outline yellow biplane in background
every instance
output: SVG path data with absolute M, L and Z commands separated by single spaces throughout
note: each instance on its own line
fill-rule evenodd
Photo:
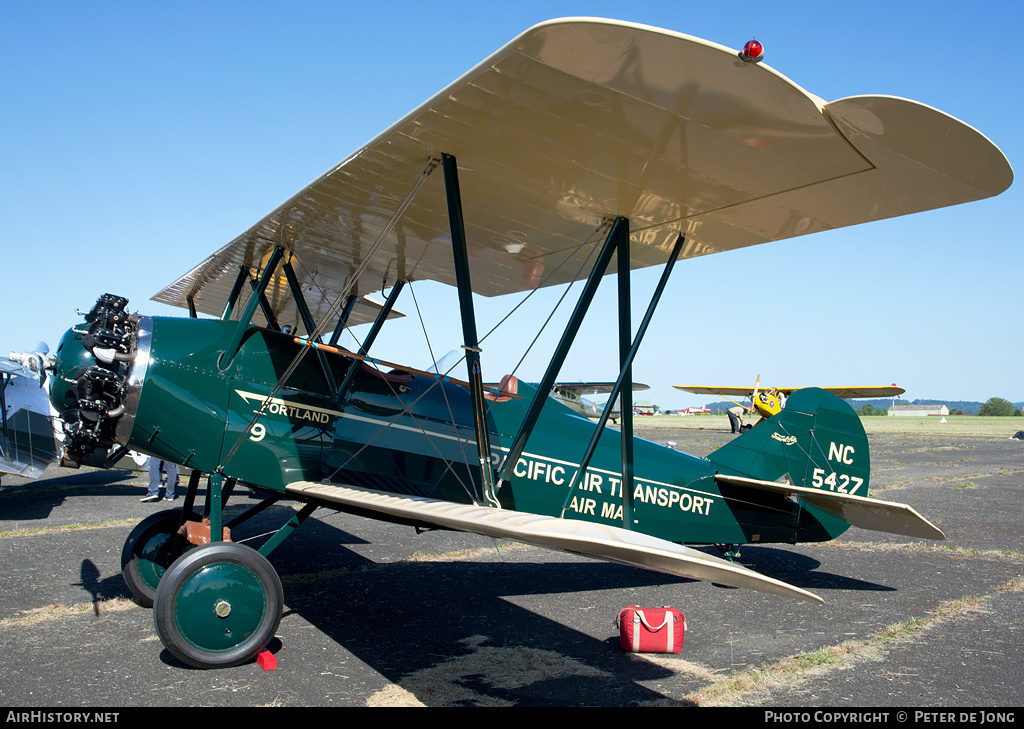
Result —
M 785 405 L 785 399 L 803 387 L 777 387 L 761 388 L 759 375 L 753 388 L 742 386 L 700 386 L 674 385 L 676 389 L 696 394 L 716 395 L 743 407 L 749 412 L 756 412 L 763 420 L 778 414 Z M 891 386 L 857 386 L 823 387 L 819 388 L 844 399 L 896 397 L 904 393 L 906 389 L 896 386 L 894 382 Z M 743 405 L 733 400 L 729 396 L 750 398 L 750 405 Z

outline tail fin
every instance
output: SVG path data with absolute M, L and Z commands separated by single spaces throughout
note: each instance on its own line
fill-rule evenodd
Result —
M 756 426 L 710 455 L 707 459 L 719 470 L 716 478 L 720 485 L 773 493 L 801 504 L 794 540 L 817 541 L 836 537 L 852 525 L 874 530 L 930 539 L 943 539 L 945 535 L 938 528 L 907 505 L 868 498 L 870 459 L 868 441 L 859 417 L 847 402 L 817 387 L 795 391 L 780 413 Z
M 868 441 L 859 417 L 848 403 L 826 391 L 815 388 L 805 388 L 794 392 L 780 413 L 756 426 L 710 455 L 707 459 L 727 473 L 767 481 L 772 481 L 864 497 L 868 495 L 870 460 Z

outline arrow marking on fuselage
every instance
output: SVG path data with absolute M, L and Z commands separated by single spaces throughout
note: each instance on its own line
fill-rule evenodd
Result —
M 254 400 L 267 405 L 267 412 L 274 414 L 282 414 L 288 417 L 301 420 L 312 420 L 318 422 L 325 423 L 330 415 L 339 417 L 344 414 L 337 411 L 299 403 L 290 402 L 284 399 L 268 397 L 254 393 L 238 390 L 234 391 L 247 403 Z

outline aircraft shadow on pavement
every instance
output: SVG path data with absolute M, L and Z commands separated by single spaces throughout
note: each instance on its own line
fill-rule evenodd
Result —
M 896 588 L 843 575 L 818 570 L 822 562 L 812 557 L 788 550 L 784 547 L 758 547 L 746 546 L 742 548 L 739 563 L 762 574 L 814 592 L 822 590 L 879 591 L 889 592 Z
M 643 686 L 641 682 L 668 678 L 673 672 L 620 651 L 614 621 L 622 599 L 620 591 L 686 584 L 692 581 L 605 562 L 558 562 L 558 553 L 544 552 L 553 561 L 406 561 L 400 556 L 410 541 L 411 529 L 368 520 L 364 526 L 388 538 L 382 545 L 317 519 L 309 519 L 295 538 L 287 540 L 270 557 L 285 586 L 285 622 L 292 615 L 312 625 L 316 631 L 281 632 L 268 648 L 274 653 L 319 655 L 318 641 L 331 640 L 362 662 L 427 705 L 449 705 L 451 687 L 471 696 L 462 703 L 509 703 L 519 705 L 621 705 L 633 702 L 664 701 L 664 696 Z M 79 586 L 90 593 L 94 604 L 107 599 L 132 596 L 119 573 L 103 579 L 91 559 L 81 561 Z M 520 679 L 495 679 L 505 655 L 537 665 L 564 664 L 564 670 L 540 670 L 540 677 L 523 685 Z M 574 612 L 597 609 L 607 611 L 608 634 L 595 638 L 570 626 Z M 364 545 L 385 548 L 398 545 L 397 562 L 377 562 L 356 552 Z M 515 599 L 551 595 L 541 614 L 516 604 Z M 443 667 L 458 663 L 469 665 L 478 660 L 483 664 L 452 680 Z M 193 671 L 164 648 L 159 656 L 166 665 Z M 254 520 L 245 531 L 259 533 L 260 529 L 281 519 L 270 514 L 263 525 Z M 246 543 L 258 548 L 260 538 Z M 519 663 L 511 672 L 522 673 Z
M 629 567 L 603 563 L 407 562 L 348 573 L 334 578 L 285 586 L 286 621 L 293 613 L 318 631 L 287 632 L 268 647 L 286 660 L 290 652 L 317 654 L 316 640 L 330 640 L 426 706 L 500 704 L 525 706 L 606 705 L 611 707 L 666 700 L 664 696 L 641 683 L 672 677 L 673 671 L 620 651 L 614 620 L 622 594 L 590 597 L 587 592 L 625 590 L 691 582 Z M 572 623 L 572 614 L 594 609 L 607 611 L 607 635 L 594 637 L 560 621 Z M 542 614 L 516 603 L 516 598 L 548 595 Z M 186 668 L 165 649 L 160 656 L 166 664 Z
M 5 479 L 5 490 L 0 499 L 0 519 L 15 521 L 45 520 L 69 498 L 78 498 L 90 496 L 113 497 L 123 497 L 137 496 L 139 492 L 138 473 L 126 470 L 85 470 L 80 473 L 37 481 L 22 478 L 13 484 Z
M 555 562 L 549 563 L 412 563 L 354 574 L 342 580 L 287 590 L 287 607 L 377 672 L 427 705 L 445 705 L 452 680 L 472 696 L 462 699 L 468 703 L 499 701 L 531 706 L 575 704 L 621 706 L 633 703 L 664 702 L 667 698 L 644 684 L 677 676 L 673 671 L 620 650 L 614 617 L 629 601 L 664 595 L 655 588 L 682 586 L 692 581 L 605 562 Z M 539 662 L 563 660 L 582 669 L 526 684 L 503 683 L 495 663 L 505 654 L 523 650 L 535 651 Z M 775 553 L 756 562 L 794 560 L 788 571 L 803 574 L 808 587 L 862 590 L 886 590 L 890 588 L 828 574 L 809 573 L 819 564 L 814 559 L 766 549 Z M 594 635 L 592 617 L 580 618 L 595 611 L 608 621 L 605 635 Z M 462 662 L 471 665 L 476 658 L 482 664 L 453 678 L 450 666 Z M 698 690 L 705 682 L 694 676 L 691 690 Z M 288 646 L 274 645 L 271 650 L 287 650 Z M 550 601 L 536 601 L 542 595 L 550 595 Z
M 665 696 L 643 684 L 673 677 L 673 671 L 621 651 L 613 619 L 627 603 L 665 594 L 659 588 L 684 586 L 694 581 L 600 561 L 561 561 L 557 552 L 543 552 L 550 561 L 510 561 L 524 558 L 514 553 L 508 561 L 408 561 L 403 555 L 412 551 L 409 528 L 361 520 L 355 531 L 373 530 L 369 539 L 318 519 L 309 519 L 294 539 L 287 540 L 270 556 L 284 583 L 286 613 L 312 625 L 316 631 L 281 631 L 269 648 L 272 652 L 317 655 L 316 641 L 330 640 L 425 705 L 492 702 L 535 706 L 576 704 L 616 706 L 665 701 Z M 888 590 L 883 586 L 818 571 L 818 560 L 782 548 L 746 547 L 739 562 L 762 573 L 813 590 Z M 120 574 L 103 578 L 91 559 L 81 560 L 79 586 L 90 594 L 93 603 L 131 595 Z M 561 664 L 562 670 L 538 670 L 533 678 L 499 678 L 502 662 L 524 659 L 539 665 Z M 273 508 L 248 524 L 245 533 L 257 533 L 278 523 L 290 509 Z M 395 561 L 376 561 L 358 552 L 364 547 L 386 550 Z M 602 614 L 608 630 L 595 635 L 593 615 Z M 164 649 L 160 657 L 166 664 L 189 670 Z M 517 663 L 510 673 L 525 673 Z M 246 543 L 258 548 L 260 538 Z M 695 677 L 694 691 L 703 684 Z

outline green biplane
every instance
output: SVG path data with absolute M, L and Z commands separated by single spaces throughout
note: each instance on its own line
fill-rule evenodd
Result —
M 608 20 L 570 19 L 547 22 L 528 30 L 323 175 L 154 297 L 189 310 L 188 319 L 131 314 L 124 299 L 105 294 L 59 344 L 51 397 L 65 424 L 64 463 L 105 463 L 120 449 L 133 449 L 192 468 L 184 508 L 155 514 L 138 525 L 123 547 L 123 576 L 140 602 L 153 605 L 157 631 L 170 652 L 193 667 L 229 666 L 253 659 L 273 637 L 282 615 L 282 586 L 267 556 L 319 507 L 407 524 L 454 529 L 532 543 L 682 576 L 820 602 L 813 594 L 688 546 L 833 540 L 851 525 L 940 540 L 942 533 L 908 506 L 869 498 L 869 445 L 855 412 L 839 398 L 816 388 L 795 391 L 782 412 L 703 459 L 634 438 L 629 399 L 633 360 L 677 260 L 985 198 L 1008 188 L 1013 174 L 1002 153 L 978 131 L 928 106 L 889 96 L 859 96 L 826 103 L 747 54 L 671 31 Z M 498 296 L 582 280 L 582 289 L 541 381 L 529 384 L 508 376 L 496 387 L 484 386 L 473 295 Z M 376 359 L 372 347 L 403 289 L 425 279 L 450 285 L 458 292 L 466 374 L 463 380 Z M 591 421 L 548 396 L 602 279 L 613 272 L 618 292 L 619 370 L 602 417 Z M 255 512 L 286 498 L 303 506 L 257 550 L 223 538 Z M 664 267 L 645 314 L 634 334 L 630 311 L 632 268 Z M 239 483 L 266 495 L 261 505 L 225 522 L 224 506 Z M 337 346 L 342 327 L 373 322 L 357 352 Z M 607 417 L 624 396 L 620 431 L 606 429 Z M 201 479 L 207 478 L 206 506 L 194 508 Z

